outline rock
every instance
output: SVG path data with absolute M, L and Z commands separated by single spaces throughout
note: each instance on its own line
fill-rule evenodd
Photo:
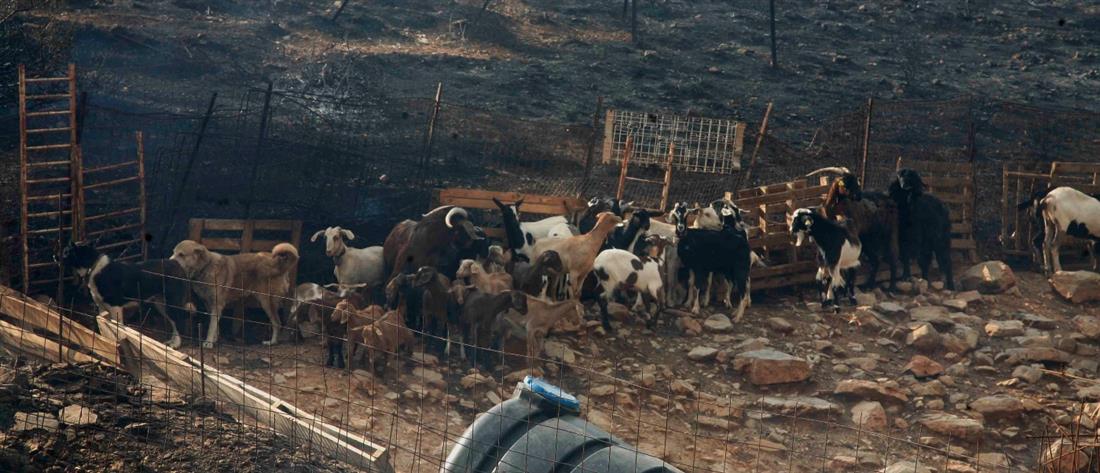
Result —
M 896 288 L 898 292 L 903 294 L 914 295 L 919 293 L 916 285 L 909 281 L 898 281 L 896 284 Z
M 939 351 L 942 347 L 942 338 L 939 332 L 929 323 L 923 322 L 912 329 L 906 336 L 906 344 L 922 351 L 931 352 Z
M 882 302 L 878 302 L 874 307 L 875 310 L 884 315 L 895 317 L 900 317 L 907 314 L 905 307 L 895 302 L 884 301 Z
M 845 455 L 836 455 L 828 462 L 827 467 L 828 471 L 840 473 L 850 471 L 859 465 L 856 457 Z
M 751 338 L 740 343 L 734 346 L 734 351 L 740 352 L 749 351 L 766 349 L 770 341 L 766 338 L 758 337 L 756 338 Z
M 902 371 L 911 373 L 917 377 L 928 377 L 940 375 L 944 372 L 944 367 L 939 363 L 929 358 L 922 355 L 915 355 L 905 367 Z
M 722 314 L 713 314 L 704 321 L 703 324 L 704 328 L 708 331 L 721 333 L 722 332 L 729 332 L 733 330 L 734 326 L 728 317 Z
M 548 341 L 544 342 L 544 350 L 547 356 L 553 359 L 560 360 L 570 365 L 574 364 L 576 361 L 575 352 L 562 342 Z
M 936 470 L 920 462 L 911 460 L 906 460 L 894 463 L 880 471 L 883 473 L 936 473 Z
M 1023 335 L 1024 331 L 1024 327 L 1023 322 L 1016 320 L 994 320 L 989 322 L 983 327 L 988 336 L 998 338 L 1013 337 Z
M 434 366 L 439 364 L 439 359 L 435 355 L 422 352 L 413 352 L 411 357 L 413 361 L 419 364 L 430 366 Z
M 733 360 L 734 369 L 745 373 L 748 377 L 750 382 L 756 385 L 764 385 L 799 382 L 808 379 L 811 373 L 810 365 L 806 360 L 772 349 L 764 349 L 739 353 Z
M 1041 369 L 1032 366 L 1024 365 L 1020 365 L 1015 368 L 1011 376 L 1018 378 L 1031 384 L 1035 384 L 1039 382 L 1043 375 L 1043 373 Z
M 861 292 L 857 292 L 855 297 L 857 305 L 862 306 L 873 306 L 877 302 L 877 298 L 873 292 L 863 292 L 859 291 Z
M 844 360 L 844 363 L 858 368 L 865 371 L 873 371 L 877 369 L 878 365 L 878 360 L 871 357 L 855 357 Z
M 1002 293 L 1015 286 L 1017 282 L 1014 274 L 1010 267 L 1001 261 L 987 261 L 973 266 L 966 270 L 959 279 L 961 289 L 965 291 L 976 290 L 983 294 L 997 294 Z
M 1090 339 L 1100 339 L 1100 318 L 1094 316 L 1084 315 L 1078 315 L 1072 320 L 1078 332 Z
M 1016 365 L 1025 362 L 1034 362 L 1069 363 L 1073 357 L 1069 354 L 1051 347 L 1027 347 L 1023 348 L 1010 348 L 997 357 L 1005 357 L 1005 362 L 1011 365 Z
M 42 429 L 51 432 L 55 432 L 59 427 L 59 421 L 47 412 L 34 412 L 30 413 L 22 412 L 16 412 L 14 418 L 14 424 L 11 428 L 12 432 L 27 431 L 38 429 Z
M 470 389 L 481 384 L 491 383 L 494 381 L 487 376 L 481 374 L 481 373 L 476 372 L 464 376 L 460 381 L 460 385 L 465 389 Z
M 703 326 L 696 320 L 690 317 L 682 317 L 677 320 L 680 327 L 685 333 L 685 334 L 694 336 L 703 333 Z
M 1098 368 L 1100 368 L 1100 362 L 1094 359 L 1077 358 L 1072 361 L 1069 366 L 1071 368 L 1079 370 L 1089 375 L 1093 375 L 1097 373 Z
M 412 375 L 420 381 L 441 389 L 446 389 L 447 384 L 442 374 L 437 371 L 421 367 L 417 367 L 412 370 Z M 550 341 L 546 343 L 549 345 Z
M 1100 385 L 1094 385 L 1087 385 L 1079 387 L 1076 394 L 1077 398 L 1083 401 L 1100 401 Z
M 794 328 L 786 319 L 778 317 L 774 317 L 767 319 L 766 323 L 772 331 L 783 334 L 788 334 L 793 332 Z
M 965 291 L 959 292 L 954 295 L 954 299 L 962 301 L 967 303 L 968 305 L 973 303 L 982 302 L 982 298 L 981 293 L 976 290 Z
M 991 469 L 1002 469 L 1007 470 L 1010 466 L 1010 462 L 1007 456 L 1001 453 L 988 452 L 990 453 L 978 453 L 976 456 L 977 462 L 982 470 Z
M 912 393 L 916 396 L 934 397 L 938 397 L 947 395 L 947 390 L 944 384 L 938 380 L 934 380 L 924 383 L 918 383 L 911 386 Z
M 340 405 L 339 399 L 326 397 L 322 403 L 323 407 L 327 408 L 331 408 L 336 407 Z
M 692 395 L 696 392 L 696 388 L 694 386 L 690 381 L 681 379 L 676 379 L 670 384 L 670 388 L 673 393 L 680 395 Z
M 1047 466 L 1044 473 L 1080 473 L 1086 471 L 1090 462 L 1090 457 L 1084 450 L 1075 448 L 1074 444 L 1069 440 L 1061 440 L 1056 442 L 1052 442 L 1042 453 L 1040 464 Z
M 1076 304 L 1093 301 L 1100 301 L 1100 274 L 1089 271 L 1059 271 L 1052 276 L 1050 281 L 1056 292 L 1066 299 Z
M 1021 400 L 1015 397 L 1005 394 L 999 394 L 979 398 L 970 402 L 970 409 L 981 414 L 987 419 L 1000 419 L 1017 418 L 1024 412 L 1025 408 Z
M 943 345 L 948 351 L 959 354 L 964 354 L 978 347 L 979 337 L 979 332 L 969 327 L 961 325 L 957 325 L 950 333 L 943 336 Z
M 1028 312 L 1019 312 L 1013 315 L 1018 320 L 1022 321 L 1026 327 L 1034 328 L 1044 330 L 1051 330 L 1059 328 L 1059 322 L 1052 319 Z
M 688 353 L 687 357 L 694 361 L 704 361 L 714 359 L 718 352 L 718 350 L 714 348 L 703 346 L 696 346 Z
M 941 412 L 926 414 L 917 421 L 926 428 L 934 432 L 944 435 L 971 441 L 978 439 L 981 435 L 983 427 L 982 422 L 978 420 Z
M 608 384 L 604 384 L 593 387 L 589 390 L 589 395 L 596 397 L 602 397 L 610 395 L 616 391 L 616 386 Z
M 865 400 L 876 400 L 882 402 L 901 404 L 903 405 L 908 402 L 908 397 L 905 392 L 892 383 L 891 384 L 879 383 L 867 380 L 847 379 L 839 382 L 834 389 L 834 394 L 842 396 L 848 396 Z
M 697 416 L 696 419 L 699 425 L 714 428 L 719 430 L 728 431 L 730 428 L 730 422 L 727 420 L 715 417 L 707 416 Z
M 802 396 L 786 397 L 766 396 L 759 401 L 764 408 L 769 411 L 775 411 L 785 415 L 802 417 L 811 416 L 829 416 L 841 413 L 842 409 L 839 405 L 817 397 Z
M 875 401 L 861 401 L 851 408 L 852 423 L 866 429 L 881 432 L 887 430 L 888 422 L 885 410 L 879 402 Z
M 955 298 L 951 298 L 942 300 L 940 304 L 945 307 L 959 311 L 963 311 L 967 308 L 968 304 L 965 300 Z
M 89 408 L 84 406 L 73 404 L 66 407 L 60 410 L 58 416 L 62 423 L 74 426 L 80 426 L 97 423 L 98 415 Z
M 925 322 L 933 324 L 937 328 L 948 330 L 956 324 L 951 318 L 947 309 L 941 306 L 921 306 L 910 309 L 909 313 L 911 320 L 918 322 Z

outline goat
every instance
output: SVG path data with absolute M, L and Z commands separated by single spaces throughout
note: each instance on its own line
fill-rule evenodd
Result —
M 489 332 L 498 315 L 510 309 L 520 314 L 528 314 L 527 296 L 523 292 L 510 290 L 495 294 L 490 294 L 475 289 L 467 292 L 458 318 L 462 328 L 463 338 L 468 345 L 481 348 L 499 349 Z
M 579 229 L 575 226 L 568 223 L 562 223 L 551 227 L 547 235 L 547 238 L 563 238 L 573 236 L 580 234 Z
M 1032 199 L 1019 205 L 1018 210 L 1031 209 L 1042 221 L 1042 255 L 1044 272 L 1048 275 L 1062 270 L 1060 260 L 1060 248 L 1066 236 L 1089 240 L 1090 261 L 1094 271 L 1100 269 L 1095 247 L 1100 239 L 1100 194 L 1095 196 L 1086 194 L 1070 187 L 1058 187 L 1045 192 L 1037 192 Z
M 543 348 L 545 339 L 551 329 L 572 311 L 575 321 L 579 324 L 583 317 L 583 306 L 575 300 L 570 300 L 555 302 L 550 302 L 528 296 L 526 300 L 527 306 L 527 314 L 525 320 L 527 355 L 529 365 L 535 361 L 541 353 Z
M 882 259 L 886 260 L 890 272 L 889 289 L 895 291 L 897 271 L 896 257 L 899 252 L 898 243 L 898 233 L 899 229 L 897 204 L 884 193 L 864 192 L 857 177 L 846 168 L 825 168 L 812 172 L 806 176 L 829 172 L 836 172 L 840 175 L 831 184 L 825 198 L 822 207 L 826 216 L 835 220 L 845 219 L 852 222 L 862 245 L 861 254 L 867 258 L 869 270 L 863 289 L 870 290 L 876 288 L 879 267 Z
M 337 303 L 331 314 L 328 326 L 333 328 L 328 335 L 329 339 L 328 343 L 329 351 L 325 366 L 331 366 L 330 361 L 334 362 L 337 368 L 344 368 L 343 355 L 343 341 L 347 341 L 347 368 L 355 369 L 354 362 L 361 357 L 357 357 L 358 347 L 364 344 L 363 333 L 363 327 L 378 321 L 386 311 L 380 305 L 372 305 L 362 309 L 357 308 L 350 300 L 343 300 Z
M 615 198 L 607 197 L 593 197 L 588 203 L 587 207 L 583 210 L 578 219 L 577 226 L 580 234 L 588 233 L 596 224 L 600 213 L 609 212 L 621 218 L 624 216 L 624 209 L 632 206 L 632 203 L 627 203 Z
M 608 241 L 610 247 L 635 253 L 636 249 L 641 250 L 638 244 L 649 230 L 652 223 L 648 212 L 644 210 L 634 211 L 629 220 L 622 226 L 618 226 L 612 236 Z
M 311 237 L 310 241 L 315 242 L 319 237 L 323 236 L 325 240 L 325 253 L 327 257 L 332 258 L 334 265 L 333 273 L 337 282 L 343 285 L 352 285 L 361 284 L 368 289 L 381 285 L 385 276 L 385 265 L 382 246 L 375 246 L 364 248 L 356 248 L 348 246 L 346 242 L 356 239 L 354 233 L 349 230 L 336 226 L 320 230 Z
M 516 288 L 532 296 L 549 300 L 549 296 L 557 294 L 556 289 L 562 285 L 566 274 L 562 259 L 557 251 L 549 250 L 536 257 L 534 262 L 517 264 L 513 273 L 514 281 Z
M 747 235 L 744 229 L 740 228 L 731 209 L 723 209 L 724 224 L 721 230 L 689 229 L 684 221 L 677 222 L 678 235 L 677 250 L 682 265 L 678 275 L 680 280 L 689 279 L 694 282 L 689 288 L 687 298 L 692 300 L 692 313 L 699 314 L 699 293 L 705 276 L 715 273 L 726 278 L 730 282 L 724 301 L 727 307 L 732 307 L 731 294 L 735 287 L 737 291 L 737 311 L 734 318 L 737 322 L 743 317 L 745 309 L 751 300 L 750 293 L 749 271 L 752 261 Z
M 348 335 L 346 320 L 341 324 L 340 317 L 333 315 L 340 303 L 347 302 L 354 307 L 366 307 L 366 300 L 355 291 L 342 292 L 335 292 L 314 283 L 302 283 L 295 288 L 293 301 L 290 308 L 288 323 L 293 324 L 300 324 L 303 320 L 300 312 L 304 307 L 308 315 L 305 319 L 318 325 L 320 345 L 328 350 L 326 357 L 325 366 L 334 366 L 343 368 L 343 354 L 344 346 L 343 341 Z
M 514 256 L 522 256 L 529 260 L 532 256 L 532 248 L 536 241 L 547 238 L 550 232 L 561 225 L 569 226 L 567 219 L 563 216 L 553 216 L 534 222 L 519 222 L 519 211 L 524 199 L 520 199 L 508 206 L 493 196 L 493 201 L 501 211 L 502 225 L 505 231 L 509 248 Z
M 896 204 L 898 209 L 900 256 L 904 279 L 911 276 L 910 259 L 915 254 L 924 279 L 928 279 L 933 254 L 942 273 L 945 287 L 950 290 L 954 290 L 952 263 L 950 252 L 951 234 L 951 223 L 947 207 L 937 198 L 924 192 L 925 186 L 916 170 L 902 169 L 896 172 L 896 179 L 891 183 L 888 193 L 890 197 Z
M 385 355 L 398 353 L 411 344 L 414 339 L 413 332 L 403 323 L 404 315 L 398 310 L 390 310 L 376 320 L 362 328 L 360 338 L 367 353 L 369 367 L 372 372 L 378 372 L 378 360 L 385 360 Z
M 605 330 L 609 332 L 613 330 L 610 323 L 607 309 L 608 301 L 618 291 L 637 292 L 637 297 L 632 309 L 640 311 L 643 307 L 643 298 L 647 296 L 656 304 L 657 308 L 647 319 L 646 324 L 651 329 L 655 327 L 659 313 L 663 309 L 664 301 L 660 268 L 661 258 L 639 257 L 626 250 L 618 249 L 609 249 L 601 252 L 594 261 L 593 270 L 600 286 L 599 304 L 601 311 L 601 322 Z
M 607 238 L 616 225 L 621 222 L 620 218 L 609 212 L 605 212 L 600 214 L 596 224 L 590 232 L 580 235 L 567 238 L 551 240 L 544 240 L 535 244 L 534 254 L 536 258 L 542 253 L 552 250 L 559 254 L 570 280 L 568 297 L 574 298 L 579 296 L 584 279 L 592 269 L 593 262 Z
M 861 243 L 854 229 L 842 222 L 838 222 L 807 208 L 800 208 L 793 213 L 790 225 L 790 234 L 796 238 L 795 246 L 800 247 L 808 239 L 816 244 L 819 250 L 817 279 L 823 288 L 823 307 L 837 303 L 835 298 L 837 289 L 846 289 L 850 301 L 854 304 L 854 283 L 855 269 L 860 265 Z M 834 306 L 839 310 L 839 305 Z
M 466 210 L 456 206 L 441 206 L 425 214 L 420 221 L 405 220 L 394 227 L 383 244 L 383 256 L 388 280 L 398 276 L 407 265 L 415 268 L 426 266 L 442 267 L 443 260 L 450 254 L 453 258 L 460 255 L 455 250 L 468 249 L 484 241 L 483 233 L 472 223 Z M 453 269 L 458 269 L 456 260 Z
M 480 291 L 489 294 L 497 294 L 511 289 L 513 285 L 513 277 L 506 273 L 488 273 L 483 266 L 475 260 L 468 259 L 462 261 L 460 266 L 456 274 L 456 280 L 461 279 L 466 280 Z
M 698 206 L 692 210 L 687 202 L 682 202 L 674 205 L 674 209 L 670 214 L 670 220 L 677 226 L 682 222 L 689 228 L 719 231 L 723 229 L 726 219 L 723 215 L 729 215 L 736 229 L 747 235 L 747 225 L 743 222 L 742 211 L 733 202 L 725 199 L 714 200 L 709 206 Z M 671 252 L 667 258 L 667 265 L 673 267 L 675 271 L 666 271 L 670 282 L 678 280 L 679 264 L 676 253 L 676 245 L 670 247 Z M 713 272 L 707 276 L 706 286 L 703 296 L 703 306 L 709 306 L 711 290 L 713 284 Z M 762 257 L 750 249 L 750 266 L 758 266 L 765 267 Z M 689 287 L 694 285 L 694 273 L 690 273 L 688 281 Z M 727 292 L 733 288 L 727 286 Z

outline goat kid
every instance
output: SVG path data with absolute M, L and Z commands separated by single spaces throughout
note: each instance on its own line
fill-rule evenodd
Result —
M 467 284 L 472 285 L 482 292 L 489 294 L 497 294 L 512 289 L 513 285 L 513 277 L 506 273 L 489 273 L 481 264 L 471 259 L 467 259 L 462 261 L 456 274 L 456 280 L 465 280 Z
M 646 326 L 653 329 L 664 304 L 660 266 L 662 260 L 645 256 L 639 257 L 628 251 L 619 249 L 609 249 L 602 252 L 595 258 L 593 270 L 600 286 L 600 296 L 598 300 L 601 311 L 601 322 L 605 330 L 611 333 L 613 329 L 610 323 L 607 309 L 609 300 L 620 292 L 628 294 L 637 293 L 632 310 L 640 311 L 650 302 L 655 303 L 656 308 L 646 319 Z M 643 303 L 644 297 L 650 300 Z
M 807 239 L 816 244 L 819 250 L 817 279 L 822 285 L 822 299 L 823 307 L 835 306 L 838 311 L 840 306 L 836 302 L 836 295 L 838 291 L 846 290 L 850 302 L 855 305 L 854 288 L 855 269 L 860 265 L 861 244 L 856 234 L 844 224 L 830 219 L 808 208 L 801 208 L 794 211 L 789 231 L 796 239 L 795 246 L 800 248 Z

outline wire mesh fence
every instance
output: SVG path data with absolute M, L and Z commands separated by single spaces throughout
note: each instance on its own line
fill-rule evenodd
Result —
M 1020 433 L 1037 437 L 1023 452 L 992 441 L 997 435 L 981 431 L 945 437 L 930 436 L 921 423 L 882 425 L 885 419 L 847 415 L 844 402 L 798 395 L 745 392 L 722 379 L 693 378 L 658 367 L 632 380 L 620 375 L 622 367 L 590 352 L 553 353 L 547 341 L 546 355 L 528 356 L 522 347 L 411 329 L 403 310 L 379 317 L 386 310 L 351 310 L 366 326 L 334 324 L 341 314 L 335 305 L 304 302 L 281 344 L 265 345 L 239 340 L 203 347 L 201 330 L 209 315 L 197 310 L 178 322 L 184 339 L 179 353 L 159 343 L 168 332 L 151 306 L 143 306 L 126 317 L 130 329 L 89 308 L 47 306 L 4 288 L 0 310 L 0 345 L 13 356 L 2 369 L 11 380 L 20 372 L 25 380 L 0 386 L 0 396 L 12 396 L 12 412 L 0 412 L 0 421 L 16 423 L 15 437 L 68 428 L 111 442 L 136 442 L 148 461 L 164 448 L 180 450 L 174 460 L 194 458 L 194 445 L 214 449 L 219 461 L 251 472 L 289 467 L 286 463 L 334 460 L 371 471 L 443 471 L 450 451 L 460 443 L 490 456 L 505 469 L 528 472 L 528 461 L 567 471 L 586 458 L 542 446 L 519 457 L 500 454 L 498 444 L 479 444 L 463 434 L 469 424 L 492 406 L 510 398 L 515 385 L 529 369 L 540 369 L 549 381 L 576 395 L 580 402 L 578 415 L 595 452 L 604 430 L 627 444 L 619 445 L 635 457 L 652 457 L 662 465 L 689 472 L 774 471 L 1033 471 L 1055 462 L 1081 462 L 1084 467 L 1096 460 L 1095 415 L 1082 404 L 1072 428 L 1034 423 Z M 522 417 L 525 432 L 541 428 L 543 443 L 578 434 L 572 427 L 545 422 L 545 418 Z M 328 366 L 320 338 L 345 346 L 348 365 L 342 368 Z M 272 326 L 237 313 L 246 335 L 264 338 Z M 369 335 L 410 329 L 413 339 L 401 344 Z M 573 345 L 585 335 L 558 329 L 548 340 Z M 229 288 L 233 297 L 274 296 L 289 306 L 293 298 Z M 93 328 L 67 323 L 81 312 Z M 337 463 L 315 471 L 345 471 Z M 449 339 L 452 352 L 441 350 Z M 38 363 L 66 361 L 76 365 Z M 193 286 L 209 283 L 188 279 Z M 356 351 L 366 354 L 357 362 Z

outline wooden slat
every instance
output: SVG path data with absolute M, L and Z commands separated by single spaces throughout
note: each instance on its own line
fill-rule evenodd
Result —
M 91 184 L 87 184 L 83 187 L 85 191 L 90 190 L 118 185 L 127 183 L 132 182 L 136 182 L 139 178 L 139 176 L 129 176 L 131 177 L 122 178 L 109 181 L 102 182 Z
M 45 195 L 33 195 L 27 196 L 26 200 L 29 202 L 40 201 L 56 201 L 58 198 L 58 194 L 47 194 Z M 61 198 L 66 199 L 70 198 L 72 194 L 64 193 L 66 194 L 61 194 Z
M 108 244 L 95 247 L 99 250 L 104 250 L 116 248 L 123 247 L 137 243 L 141 243 L 142 240 L 140 238 L 136 239 L 128 240 Z
M 35 117 L 50 116 L 54 116 L 67 115 L 71 112 L 68 110 L 49 110 L 51 111 L 27 112 L 25 117 L 31 118 Z
M 83 219 L 85 223 L 99 220 L 109 218 L 118 217 L 124 215 L 140 212 L 141 208 L 139 207 L 132 208 L 109 212 L 107 213 L 87 216 Z
M 117 346 L 89 329 L 41 303 L 7 287 L 0 286 L 0 313 L 16 323 L 25 324 L 56 335 L 70 344 L 74 344 L 100 359 L 115 365 L 119 364 Z M 52 352 L 57 354 L 56 343 Z
M 63 143 L 59 144 L 55 144 L 32 146 L 26 146 L 26 151 L 42 151 L 58 149 L 69 149 L 72 145 L 69 143 Z
M 1 320 L 0 321 L 0 346 L 17 354 L 42 360 L 53 363 L 62 362 L 75 363 L 96 361 L 94 358 L 68 347 L 60 346 L 55 342 Z
M 26 134 L 41 134 L 55 132 L 70 132 L 72 127 L 55 127 L 54 128 L 50 128 L 30 129 L 26 130 Z
M 69 94 L 64 93 L 62 94 L 50 94 L 28 95 L 26 97 L 27 100 L 50 100 L 65 99 L 69 98 Z
M 69 77 L 61 77 L 39 78 L 26 78 L 25 81 L 27 83 L 36 83 L 55 82 L 68 81 Z
M 220 251 L 242 252 L 242 247 L 241 240 L 236 238 L 220 238 L 204 237 L 197 240 L 202 244 L 211 250 Z
M 122 168 L 129 166 L 135 166 L 139 163 L 135 159 L 134 161 L 130 161 L 101 166 L 92 168 L 85 168 L 84 171 L 85 175 L 94 173 L 107 171 Z
M 29 179 L 28 178 L 25 182 L 30 185 L 36 184 L 57 183 L 70 181 L 70 177 L 57 177 L 55 178 Z M 53 197 L 56 198 L 56 195 Z
M 141 227 L 141 223 L 134 223 L 103 229 L 86 232 L 86 237 L 92 237 L 109 233 L 115 232 L 119 232 L 136 229 Z
M 27 163 L 27 168 L 35 168 L 52 167 L 69 166 L 72 162 L 67 159 L 65 160 L 57 160 L 37 162 L 33 162 Z
M 448 205 L 454 205 L 470 209 L 475 209 L 496 210 L 497 208 L 492 201 L 480 199 L 450 198 L 442 202 L 447 202 Z M 551 215 L 565 215 L 562 213 L 563 207 L 554 205 L 536 204 L 529 204 L 525 201 L 520 210 L 520 214 Z

